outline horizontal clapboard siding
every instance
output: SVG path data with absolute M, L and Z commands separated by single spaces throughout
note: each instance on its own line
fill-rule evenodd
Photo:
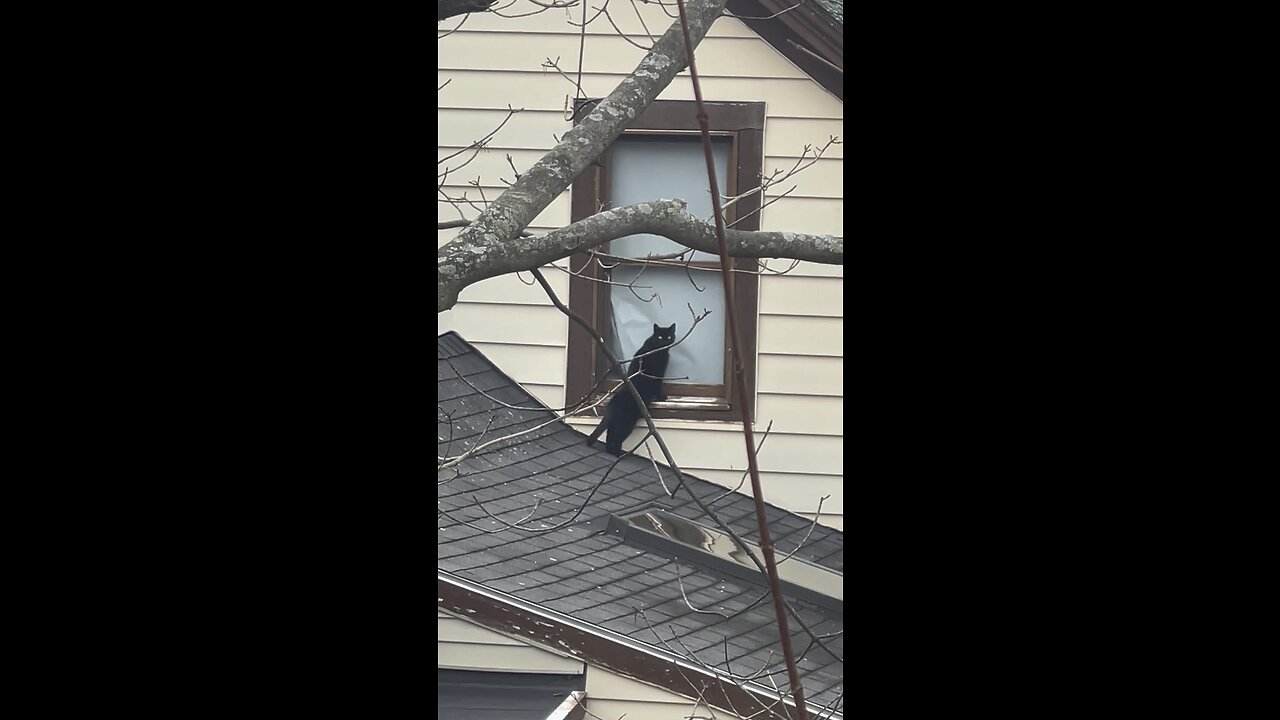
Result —
M 761 472 L 761 482 L 766 501 L 777 506 L 790 508 L 800 514 L 807 510 L 810 515 L 818 509 L 820 500 L 823 514 L 843 515 L 843 480 L 839 475 Z M 689 472 L 699 477 L 729 487 L 737 487 L 741 481 L 742 492 L 750 493 L 750 478 L 743 482 L 745 470 L 731 471 L 703 468 L 688 468 Z M 766 448 L 773 439 L 766 441 Z
M 513 178 L 513 170 L 524 173 L 572 126 L 564 114 L 566 97 L 574 95 L 573 85 L 555 71 L 539 67 L 549 57 L 576 78 L 580 29 L 565 22 L 580 17 L 577 7 L 514 19 L 474 14 L 456 32 L 439 41 L 438 85 L 450 81 L 438 94 L 438 159 L 453 154 L 446 193 L 494 200 Z M 772 259 L 766 266 L 785 275 L 762 275 L 759 296 L 756 433 L 774 424 L 760 457 L 766 494 L 770 501 L 799 513 L 813 513 L 821 495 L 833 495 L 823 506 L 823 523 L 842 527 L 843 435 L 843 267 Z M 806 146 L 821 147 L 833 135 L 844 139 L 843 105 L 737 20 L 721 17 L 697 51 L 704 96 L 710 100 L 766 102 L 763 174 L 793 168 Z M 511 275 L 484 281 L 463 291 L 456 308 L 438 315 L 439 332 L 455 329 L 537 398 L 551 407 L 563 407 L 569 323 L 546 299 L 541 287 Z M 767 200 L 794 186 L 796 190 L 761 210 L 761 229 L 844 236 L 843 143 L 829 147 L 823 157 L 795 177 L 779 183 Z M 746 462 L 739 426 L 727 422 L 658 421 L 678 461 L 705 479 L 736 486 Z M 607 95 L 635 66 L 644 52 L 622 40 L 603 18 L 587 28 L 582 83 L 589 96 Z M 544 232 L 570 223 L 571 197 L 567 190 L 540 214 L 529 230 Z M 636 4 L 650 33 L 659 36 L 672 22 L 656 4 Z M 648 43 L 641 21 L 629 10 L 611 14 L 624 33 L 643 44 Z M 568 275 L 549 267 L 542 272 L 561 300 L 568 300 Z M 686 73 L 658 96 L 663 99 L 693 99 Z M 508 104 L 518 110 L 481 150 L 459 152 L 497 127 L 508 115 Z M 459 212 L 437 197 L 439 220 L 457 220 Z M 588 433 L 599 419 L 572 420 L 576 428 Z M 535 8 L 522 0 L 505 12 L 512 14 Z M 439 233 L 438 245 L 457 235 L 457 230 Z M 473 219 L 479 211 L 464 206 L 461 216 Z M 457 26 L 457 21 L 444 22 L 440 35 Z
M 468 150 L 464 147 L 438 147 L 438 159 L 446 162 L 438 172 L 443 172 L 446 166 L 450 168 L 448 193 L 456 198 L 465 190 L 468 198 L 479 198 L 479 193 L 468 183 L 478 180 L 488 199 L 493 200 L 514 179 L 513 164 L 516 172 L 524 173 L 541 158 L 546 150 L 487 146 Z M 786 198 L 829 199 L 843 197 L 843 169 L 841 160 L 824 158 L 820 159 L 780 156 L 766 156 L 764 163 L 764 172 L 766 176 L 778 171 L 779 177 L 795 168 L 798 161 L 803 169 L 780 183 L 774 194 L 790 191 Z M 454 156 L 460 149 L 465 151 L 460 155 Z M 796 146 L 797 154 L 803 146 Z
M 586 674 L 587 707 L 593 717 L 614 719 L 625 715 L 628 720 L 669 720 L 691 716 L 708 716 L 705 706 L 701 706 L 698 713 L 693 713 L 694 699 L 681 696 L 661 688 L 624 677 L 600 667 L 589 665 Z
M 508 105 L 518 109 L 563 112 L 565 96 L 574 95 L 574 86 L 557 74 L 542 71 L 536 68 L 496 71 L 461 69 L 439 69 L 436 86 L 451 82 L 437 94 L 440 108 L 485 108 L 506 111 Z M 746 98 L 782 108 L 813 107 L 803 115 L 841 124 L 841 104 L 818 85 L 807 79 L 778 79 L 735 77 L 701 77 L 704 99 L 732 98 L 739 100 Z M 628 74 L 622 73 L 583 72 L 582 87 L 589 97 L 607 96 Z M 694 100 L 688 74 L 681 74 L 657 98 L 665 100 Z M 797 136 L 797 149 L 806 143 L 825 142 L 830 134 L 843 135 L 843 131 L 823 134 L 806 131 L 803 138 Z M 843 146 L 832 146 L 833 156 L 843 156 Z M 766 138 L 765 155 L 777 154 Z M 481 136 L 493 128 L 496 124 L 481 131 Z
M 844 314 L 843 301 L 843 279 L 838 277 L 815 277 L 789 273 L 785 275 L 762 275 L 760 282 L 759 308 L 762 324 L 767 316 L 831 317 L 842 318 Z
M 529 70 L 548 75 L 564 87 L 572 89 L 570 83 L 553 69 L 543 68 L 545 62 L 559 58 L 561 70 L 575 69 L 580 43 L 578 35 L 508 31 L 470 34 L 465 43 L 450 43 L 447 53 L 440 53 L 438 67 L 442 72 L 458 70 L 485 71 Z M 708 37 L 697 48 L 699 77 L 744 77 L 807 80 L 807 76 L 781 55 L 753 52 L 757 40 L 749 37 Z M 646 53 L 615 34 L 589 36 L 582 50 L 589 59 L 591 72 L 601 74 L 629 75 Z
M 567 21 L 581 22 L 580 7 L 533 13 L 539 9 L 531 3 L 519 2 L 503 12 L 507 15 L 526 15 L 518 18 L 506 18 L 494 15 L 478 14 L 469 17 L 458 34 L 490 32 L 503 34 L 510 33 L 513 23 L 518 23 L 520 29 L 532 33 L 546 33 L 578 36 L 583 30 L 580 26 L 569 25 Z M 640 6 L 642 20 L 628 8 L 623 12 L 611 11 L 612 25 L 602 17 L 586 26 L 586 34 L 616 37 L 618 31 L 643 43 L 646 34 L 661 35 L 672 21 L 659 10 Z M 756 38 L 755 34 L 740 21 L 723 18 L 713 26 L 710 37 L 735 37 Z M 443 35 L 459 26 L 459 17 L 439 23 L 439 34 Z M 667 10 L 674 15 L 674 7 L 669 5 Z
M 843 357 L 843 317 L 815 317 L 794 315 L 790 316 L 762 315 L 759 321 L 759 336 L 758 351 L 762 354 Z
M 584 671 L 584 663 L 567 656 L 549 651 L 493 631 L 457 617 L 438 611 L 437 630 L 438 667 L 448 669 L 513 672 L 580 674 Z
M 561 109 L 538 110 L 526 107 L 516 114 L 483 147 L 466 150 L 500 125 L 509 113 L 505 106 L 497 108 L 457 107 L 442 106 L 437 110 L 440 127 L 438 139 L 438 160 L 444 160 L 437 172 L 460 167 L 479 150 L 499 153 L 499 176 L 511 180 L 511 171 L 503 156 L 510 152 L 517 170 L 521 172 L 541 156 L 540 152 L 553 146 L 556 138 L 572 127 Z M 766 125 L 764 170 L 767 176 L 775 169 L 789 170 L 801 156 L 813 159 L 812 151 L 806 154 L 803 147 L 821 148 L 833 134 L 843 139 L 843 121 L 838 119 L 773 117 L 767 114 Z M 807 180 L 805 175 L 825 164 L 843 160 L 843 142 L 829 146 L 815 165 L 792 179 L 797 182 Z M 821 172 L 826 172 L 826 183 L 834 182 L 830 175 L 842 175 L 827 164 Z M 474 179 L 475 173 L 467 173 L 468 163 L 461 172 L 464 180 Z M 782 163 L 779 159 L 791 159 L 790 163 Z
M 713 430 L 684 423 L 677 427 L 670 421 L 660 420 L 655 423 L 661 431 L 666 444 L 679 464 L 701 476 L 700 469 L 713 469 L 722 471 L 745 470 L 747 466 L 745 448 L 740 425 L 717 423 L 721 428 Z M 766 472 L 828 475 L 837 478 L 843 476 L 843 438 L 839 436 L 823 436 L 806 433 L 780 433 L 776 425 L 757 456 L 759 469 Z M 576 418 L 570 423 L 581 432 L 589 432 L 599 419 Z M 642 422 L 624 443 L 625 448 L 634 445 L 645 435 Z M 650 446 L 655 458 L 662 458 L 658 445 L 650 439 Z M 758 444 L 764 428 L 763 424 L 757 424 L 756 439 Z M 647 456 L 642 446 L 636 453 L 643 457 Z

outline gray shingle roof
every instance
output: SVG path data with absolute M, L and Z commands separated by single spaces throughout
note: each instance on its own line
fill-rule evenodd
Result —
M 440 472 L 438 491 L 438 570 L 658 648 L 725 669 L 749 675 L 768 663 L 780 688 L 786 681 L 771 603 L 766 600 L 746 609 L 765 592 L 763 588 L 681 560 L 679 565 L 658 552 L 633 546 L 606 531 L 610 515 L 658 501 L 671 513 L 707 526 L 712 525 L 684 491 L 668 499 L 647 457 L 623 457 L 600 484 L 615 457 L 585 445 L 585 436 L 564 423 L 454 332 L 438 338 L 438 454 L 456 456 L 483 436 L 484 442 L 520 431 L 529 432 L 497 443 L 461 463 L 459 472 Z M 813 530 L 795 557 L 843 573 L 843 534 L 769 505 L 767 515 L 779 557 L 791 551 Z M 843 662 L 816 645 L 793 620 L 790 628 L 807 699 L 820 707 L 833 701 L 843 693 Z M 748 542 L 760 543 L 752 498 L 685 474 L 691 489 Z M 841 633 L 822 640 L 832 652 L 843 658 L 843 614 L 792 598 L 792 606 L 817 634 Z M 525 526 L 533 528 L 561 527 L 539 534 L 508 529 L 492 533 L 503 526 L 477 506 L 477 499 L 494 516 L 513 523 L 541 503 Z M 669 487 L 676 484 L 670 468 L 659 465 Z M 691 604 L 712 613 L 695 613 L 681 595 L 681 582 Z M 637 615 L 642 608 L 652 626 Z

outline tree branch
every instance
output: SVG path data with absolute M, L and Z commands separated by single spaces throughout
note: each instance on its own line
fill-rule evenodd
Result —
M 559 142 L 491 204 L 452 243 L 459 252 L 446 252 L 443 247 L 438 255 L 438 277 L 441 288 L 438 297 L 438 312 L 456 303 L 456 293 L 445 293 L 444 286 L 460 290 L 462 277 L 475 277 L 473 263 L 514 239 L 569 186 L 573 179 L 598 157 L 688 64 L 680 23 L 674 22 L 633 71 L 604 99 L 592 108 L 577 126 L 566 132 Z M 727 0 L 691 0 L 686 10 L 691 46 L 697 46 L 723 10 Z M 504 247 L 502 253 L 515 252 Z
M 470 13 L 486 11 L 495 4 L 498 0 L 438 0 L 438 22 L 454 16 Z
M 639 233 L 659 235 L 694 249 L 719 254 L 714 229 L 704 221 L 687 212 L 685 201 L 665 199 L 607 210 L 565 227 L 544 234 L 515 238 L 500 244 L 484 242 L 466 243 L 460 236 L 438 250 L 438 313 L 453 307 L 461 290 L 481 280 L 513 272 L 530 270 L 619 238 Z M 843 265 L 843 238 L 786 232 L 726 230 L 726 238 L 730 256 L 749 258 L 789 258 L 827 264 Z M 490 205 L 490 209 L 508 195 L 509 191 Z M 449 273 L 443 272 L 446 265 L 455 269 Z

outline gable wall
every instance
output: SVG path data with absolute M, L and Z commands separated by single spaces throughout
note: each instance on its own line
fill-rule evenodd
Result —
M 761 277 L 758 328 L 757 434 L 773 420 L 773 429 L 760 454 L 766 500 L 799 513 L 813 514 L 822 495 L 832 496 L 823 504 L 823 523 L 843 528 L 843 267 L 802 263 L 786 275 Z M 449 195 L 495 198 L 505 187 L 499 178 L 512 179 L 507 154 L 521 172 L 531 166 L 572 125 L 564 120 L 565 96 L 573 96 L 573 85 L 554 70 L 539 67 L 544 60 L 559 58 L 560 68 L 576 77 L 580 32 L 564 20 L 581 21 L 580 7 L 513 19 L 484 14 L 469 17 L 459 30 L 438 41 L 438 84 L 450 83 L 438 92 L 439 158 L 455 152 L 496 127 L 507 114 L 507 104 L 525 109 L 510 120 L 476 159 L 448 180 Z M 794 166 L 805 144 L 820 146 L 833 134 L 844 139 L 843 105 L 734 18 L 720 18 L 696 51 L 705 100 L 766 102 L 765 173 Z M 466 288 L 454 309 L 438 315 L 439 333 L 454 329 L 551 408 L 563 406 L 568 322 L 544 297 L 540 288 L 508 275 Z M 843 145 L 833 145 L 819 162 L 780 187 L 797 189 L 761 211 L 762 229 L 843 235 Z M 667 420 L 657 421 L 677 461 L 700 477 L 734 486 L 741 478 L 746 459 L 742 438 L 732 424 Z M 602 16 L 586 29 L 582 86 L 591 97 L 604 96 L 634 68 L 644 53 L 620 37 Z M 535 233 L 570 223 L 570 196 L 567 190 L 529 226 Z M 657 4 L 633 3 L 656 38 L 672 23 Z M 609 13 L 620 28 L 639 42 L 646 31 L 630 6 Z M 659 98 L 692 100 L 692 88 L 685 72 Z M 543 273 L 562 299 L 568 298 L 568 275 L 550 268 Z M 438 198 L 438 220 L 458 219 L 458 210 Z M 526 12 L 537 7 L 521 0 L 505 12 Z M 440 24 L 441 36 L 459 24 L 456 18 Z M 441 245 L 458 231 L 438 232 Z M 465 207 L 463 217 L 474 218 L 478 211 Z M 770 266 L 784 270 L 790 263 L 771 261 Z M 570 421 L 591 427 L 596 420 Z M 466 184 L 479 178 L 479 190 Z
M 584 663 L 566 655 L 554 653 L 493 631 L 438 609 L 437 633 L 438 667 L 446 669 L 561 674 L 583 674 Z
M 438 668 L 511 672 L 585 674 L 587 698 L 586 708 L 593 714 L 603 718 L 616 718 L 623 715 L 632 720 L 669 720 L 693 714 L 694 700 L 651 685 L 627 678 L 600 667 L 587 664 L 523 641 L 496 632 L 438 609 Z M 716 717 L 725 717 L 724 711 L 718 711 Z M 701 713 L 706 714 L 705 706 L 700 706 Z

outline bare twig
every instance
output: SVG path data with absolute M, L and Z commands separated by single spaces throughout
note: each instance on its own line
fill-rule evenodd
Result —
M 743 430 L 761 543 L 770 590 L 773 596 L 780 640 L 792 693 L 801 720 L 807 720 L 807 708 L 788 629 L 786 601 L 782 594 L 765 509 L 752 435 L 750 405 L 744 403 L 741 409 Z M 707 116 L 703 103 L 692 40 L 689 35 L 683 0 L 676 0 L 684 36 L 702 140 L 713 207 L 716 235 L 722 268 L 729 268 L 729 259 L 723 219 Z M 743 363 L 741 337 L 733 308 L 734 283 L 732 275 L 726 271 L 723 275 L 726 313 L 732 345 L 730 351 L 739 398 L 749 398 Z
M 766 20 L 775 18 L 783 14 L 794 10 L 804 3 L 804 0 L 801 0 L 794 5 L 790 6 L 770 15 L 761 17 L 754 16 L 738 15 L 726 10 L 723 14 L 727 16 L 739 19 Z M 650 2 L 656 2 L 656 0 L 650 0 Z

